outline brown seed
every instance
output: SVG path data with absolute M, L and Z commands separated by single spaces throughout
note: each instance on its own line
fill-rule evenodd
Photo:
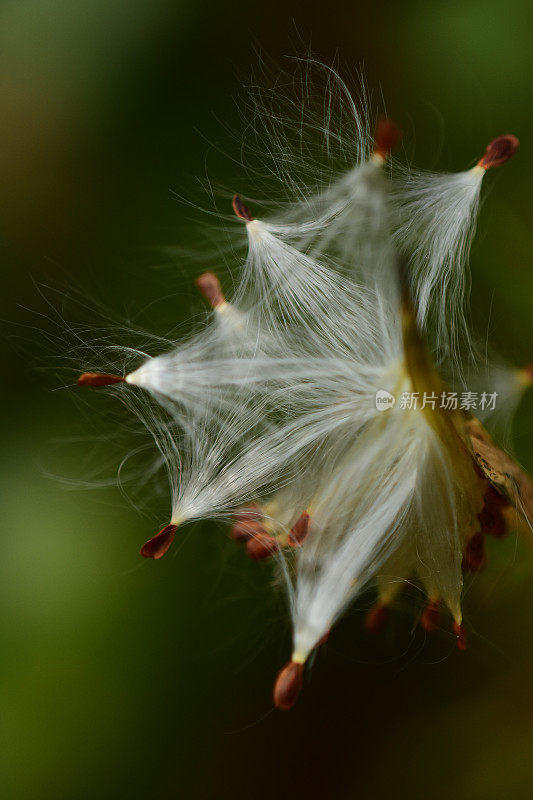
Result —
M 456 622 L 454 622 L 453 627 L 453 631 L 457 638 L 456 644 L 458 649 L 462 651 L 466 650 L 466 633 L 463 625 Z
M 260 522 L 250 519 L 247 520 L 243 520 L 235 523 L 231 529 L 230 534 L 231 537 L 234 541 L 243 543 L 248 541 L 251 537 L 260 535 L 265 532 Z
M 257 504 L 253 503 L 249 503 L 237 509 L 234 515 L 235 523 L 251 520 L 258 521 L 263 517 L 263 513 Z
M 483 156 L 478 162 L 478 166 L 486 170 L 495 167 L 499 166 L 507 162 L 515 153 L 519 146 L 519 141 L 517 137 L 513 135 L 503 135 L 495 139 L 489 143 Z
M 484 495 L 484 506 L 478 517 L 482 533 L 500 538 L 507 534 L 507 523 L 503 512 L 510 504 L 508 500 L 490 483 Z
M 226 302 L 218 277 L 212 272 L 206 272 L 196 278 L 195 283 L 200 292 L 213 308 L 216 308 Z
M 151 558 L 158 561 L 167 551 L 173 542 L 177 527 L 177 525 L 169 524 L 145 543 L 140 550 L 141 555 L 145 558 Z
M 272 556 L 279 551 L 280 547 L 276 538 L 264 533 L 260 533 L 255 535 L 246 542 L 246 554 L 253 560 L 264 560 Z
M 439 603 L 436 601 L 431 601 L 425 607 L 420 619 L 420 626 L 427 632 L 432 632 L 438 627 L 440 620 L 440 614 Z
M 396 148 L 401 138 L 401 132 L 397 125 L 391 120 L 387 118 L 381 118 L 376 126 L 375 141 L 375 148 L 374 152 L 382 158 L 386 160 L 392 150 Z
M 243 202 L 239 195 L 235 194 L 232 200 L 232 206 L 236 216 L 246 222 L 252 222 L 254 219 L 246 205 Z
M 378 633 L 385 625 L 389 617 L 389 608 L 385 603 L 378 602 L 372 606 L 366 615 L 364 625 L 366 630 L 370 633 Z
M 289 546 L 294 547 L 300 546 L 305 540 L 309 532 L 310 518 L 309 514 L 307 512 L 303 512 L 290 530 L 288 540 Z
M 125 378 L 117 375 L 94 372 L 84 372 L 78 378 L 77 383 L 81 386 L 102 387 L 124 382 Z
M 486 559 L 485 552 L 485 540 L 484 535 L 481 531 L 477 531 L 471 538 L 466 545 L 463 555 L 462 568 L 467 571 L 475 572 L 480 570 L 485 564 Z
M 274 703 L 277 708 L 281 710 L 290 710 L 294 705 L 301 690 L 303 682 L 303 664 L 291 661 L 279 672 L 274 685 L 273 696 Z

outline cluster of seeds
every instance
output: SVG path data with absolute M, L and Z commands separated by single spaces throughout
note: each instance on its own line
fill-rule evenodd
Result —
M 365 619 L 369 631 L 382 627 L 395 597 L 407 582 L 418 585 L 427 597 L 419 622 L 427 632 L 436 628 L 443 612 L 449 614 L 459 649 L 466 645 L 461 606 L 463 571 L 480 569 L 485 564 L 485 535 L 499 536 L 533 517 L 533 484 L 467 409 L 425 406 L 405 408 L 394 401 L 404 392 L 436 396 L 475 380 L 479 364 L 467 322 L 468 260 L 484 174 L 509 160 L 519 145 L 511 134 L 494 139 L 474 166 L 462 173 L 438 175 L 399 165 L 391 155 L 399 140 L 398 128 L 386 118 L 373 130 L 366 113 L 345 93 L 353 131 L 353 162 L 349 168 L 298 188 L 293 197 L 264 219 L 258 219 L 238 195 L 233 198 L 233 209 L 247 236 L 248 254 L 234 274 L 232 297 L 226 297 L 216 273 L 204 272 L 195 283 L 213 309 L 205 325 L 164 354 L 145 359 L 126 375 L 86 372 L 79 377 L 80 386 L 108 386 L 137 411 L 144 400 L 151 410 L 144 416 L 169 474 L 173 508 L 167 525 L 141 547 L 142 556 L 158 560 L 166 553 L 181 526 L 197 519 L 231 519 L 231 536 L 253 560 L 269 559 L 284 579 L 293 626 L 293 653 L 274 684 L 274 703 L 283 710 L 292 707 L 301 689 L 305 663 L 352 600 L 372 583 L 379 597 Z M 500 367 L 497 381 L 514 397 L 531 383 L 531 369 L 509 371 L 502 383 Z M 320 132 L 329 145 L 336 127 L 329 112 L 327 124 L 300 126 L 300 143 Z M 388 399 L 384 407 L 376 401 L 379 394 Z

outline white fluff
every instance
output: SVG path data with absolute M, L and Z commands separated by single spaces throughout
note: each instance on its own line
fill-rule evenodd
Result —
M 486 170 L 475 167 L 469 171 L 452 174 L 441 174 L 407 171 L 395 184 L 393 190 L 398 222 L 394 237 L 399 247 L 410 256 L 412 290 L 416 302 L 419 324 L 425 329 L 435 327 L 436 343 L 445 356 L 451 357 L 454 366 L 459 368 L 461 356 L 472 356 L 466 306 L 469 297 L 470 281 L 468 258 L 475 229 L 482 180 Z
M 407 260 L 418 325 L 426 334 L 429 350 L 443 359 L 450 372 L 461 370 L 460 354 L 471 350 L 466 307 L 469 286 L 468 255 L 475 225 L 483 169 L 445 176 L 398 168 L 391 179 L 383 158 L 374 156 L 366 100 L 359 110 L 340 79 L 322 66 L 327 78 L 328 103 L 320 120 L 307 117 L 307 89 L 297 128 L 298 164 L 289 158 L 294 149 L 272 92 L 268 109 L 259 107 L 257 88 L 254 99 L 254 132 L 267 125 L 277 173 L 290 199 L 267 218 L 243 221 L 241 235 L 247 237 L 248 253 L 234 276 L 234 295 L 213 311 L 205 328 L 162 355 L 144 361 L 126 377 L 125 400 L 146 423 L 167 466 L 172 492 L 172 524 L 230 514 L 249 501 L 261 508 L 269 530 L 286 532 L 305 510 L 312 516 L 310 534 L 291 561 L 281 557 L 294 623 L 294 659 L 303 662 L 353 598 L 374 579 L 385 597 L 387 574 L 402 580 L 418 579 L 430 599 L 442 601 L 460 624 L 461 553 L 482 500 L 478 479 L 454 416 L 426 410 L 405 411 L 397 404 L 384 413 L 376 408 L 376 392 L 384 390 L 392 394 L 442 387 L 429 361 L 423 370 L 417 360 L 427 359 L 399 289 L 398 252 Z M 292 172 L 311 173 L 314 162 L 305 159 L 318 133 L 326 164 L 306 186 Z M 332 151 L 344 156 L 339 173 L 332 170 Z M 341 122 L 350 120 L 347 152 Z M 162 413 L 153 413 L 154 400 Z

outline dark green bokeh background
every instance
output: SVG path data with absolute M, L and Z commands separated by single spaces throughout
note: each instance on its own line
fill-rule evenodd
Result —
M 109 308 L 164 333 L 185 314 L 190 296 L 181 293 L 182 273 L 156 248 L 190 241 L 188 213 L 171 195 L 196 192 L 195 176 L 208 174 L 240 188 L 240 171 L 207 147 L 206 138 L 239 149 L 220 129 L 238 118 L 233 100 L 262 50 L 274 61 L 306 49 L 354 68 L 363 63 L 369 86 L 382 87 L 389 111 L 407 132 L 407 150 L 421 166 L 457 169 L 470 164 L 492 136 L 513 131 L 523 142 L 519 155 L 490 180 L 473 258 L 475 315 L 504 353 L 518 364 L 533 358 L 533 276 L 530 268 L 532 148 L 531 97 L 532 5 L 524 0 L 465 0 L 364 3 L 273 2 L 266 4 L 165 0 L 14 0 L 0 4 L 0 217 L 4 281 L 2 316 L 5 324 L 2 407 L 1 718 L 0 779 L 4 798 L 298 798 L 529 798 L 533 776 L 533 549 L 514 537 L 492 545 L 488 569 L 468 586 L 465 604 L 470 649 L 459 655 L 445 631 L 428 643 L 412 625 L 408 602 L 380 641 L 369 641 L 361 631 L 362 607 L 342 622 L 315 665 L 312 680 L 289 715 L 271 711 L 272 678 L 289 653 L 289 628 L 282 602 L 270 589 L 269 565 L 251 564 L 212 526 L 192 527 L 175 553 L 159 563 L 139 563 L 138 547 L 164 519 L 164 503 L 138 514 L 117 490 L 71 491 L 45 473 L 75 474 L 80 454 L 91 442 L 56 444 L 80 425 L 80 409 L 68 391 L 50 391 L 54 380 L 39 378 L 40 355 L 61 361 L 61 341 L 43 343 L 39 313 L 51 314 L 33 284 L 85 286 Z M 532 401 L 527 397 L 519 411 L 517 449 L 521 462 L 533 469 Z M 151 317 L 144 307 L 158 296 L 165 298 Z

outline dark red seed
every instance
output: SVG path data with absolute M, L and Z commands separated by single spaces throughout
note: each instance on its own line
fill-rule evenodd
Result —
M 420 620 L 421 627 L 427 632 L 432 632 L 438 627 L 440 620 L 440 614 L 439 603 L 436 601 L 432 601 L 427 604 L 422 613 Z
M 169 524 L 145 543 L 140 550 L 141 555 L 145 558 L 151 558 L 157 560 L 161 558 L 167 551 L 173 542 L 177 527 L 177 525 Z
M 237 509 L 234 515 L 235 522 L 247 521 L 252 520 L 256 521 L 260 520 L 263 516 L 263 514 L 258 506 L 254 503 L 250 503 Z
M 309 532 L 310 521 L 310 517 L 307 512 L 303 512 L 290 530 L 288 540 L 289 546 L 294 547 L 300 546 L 305 540 Z
M 294 705 L 302 688 L 303 680 L 303 664 L 291 661 L 279 672 L 274 685 L 273 695 L 274 705 L 281 710 L 290 710 Z
M 382 118 L 377 123 L 375 137 L 375 154 L 380 156 L 385 160 L 391 152 L 398 144 L 401 138 L 401 131 L 394 122 L 387 118 Z
M 238 217 L 246 222 L 250 222 L 254 220 L 251 213 L 247 207 L 243 202 L 239 195 L 235 194 L 232 200 L 232 206 L 235 213 L 237 217 Z
M 495 139 L 489 143 L 483 156 L 478 162 L 478 166 L 487 169 L 499 166 L 507 162 L 515 153 L 519 146 L 519 141 L 517 137 L 513 135 L 503 135 Z
M 265 531 L 260 522 L 250 519 L 246 520 L 243 520 L 234 524 L 230 532 L 230 536 L 234 541 L 243 543 L 248 541 L 251 537 L 260 535 Z
M 466 545 L 463 555 L 462 567 L 465 570 L 473 572 L 479 571 L 485 564 L 486 559 L 485 552 L 485 539 L 484 535 L 481 531 L 477 531 L 471 538 Z
M 200 292 L 213 308 L 216 308 L 226 302 L 218 277 L 213 272 L 206 272 L 196 278 L 195 283 Z
M 478 516 L 478 520 L 480 523 L 483 533 L 500 538 L 506 533 L 506 525 L 504 517 L 499 510 L 485 506 L 482 511 Z
M 102 387 L 124 382 L 125 378 L 117 375 L 94 372 L 84 372 L 78 378 L 77 383 L 81 386 Z
M 500 538 L 507 533 L 507 524 L 503 512 L 510 504 L 508 500 L 490 483 L 484 495 L 484 507 L 478 517 L 482 533 Z
M 246 542 L 246 554 L 253 560 L 264 560 L 272 556 L 278 552 L 280 548 L 279 544 L 275 537 L 273 537 L 265 533 L 261 533 L 254 536 Z
M 364 624 L 366 630 L 370 633 L 377 633 L 384 627 L 389 617 L 389 608 L 385 603 L 378 602 L 370 608 L 366 615 Z

